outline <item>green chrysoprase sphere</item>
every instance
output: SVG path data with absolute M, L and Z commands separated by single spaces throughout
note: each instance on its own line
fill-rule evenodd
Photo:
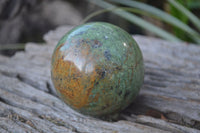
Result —
M 117 113 L 127 107 L 135 98 L 139 92 L 140 88 L 142 85 L 144 77 L 144 70 L 143 59 L 141 51 L 137 44 L 132 37 L 127 32 L 120 28 L 111 24 L 102 22 L 94 22 L 78 26 L 64 35 L 55 48 L 52 58 L 51 74 L 53 83 L 56 89 L 58 94 L 63 101 L 72 108 L 77 111 L 87 115 L 100 116 Z

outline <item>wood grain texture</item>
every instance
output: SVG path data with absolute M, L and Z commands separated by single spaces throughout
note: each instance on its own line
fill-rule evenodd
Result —
M 45 43 L 44 45 L 40 45 L 33 43 L 28 43 L 24 52 L 19 52 L 11 58 L 0 56 L 0 132 L 21 132 L 19 133 L 28 132 L 53 132 L 57 133 L 64 132 L 75 132 L 79 133 L 86 132 L 93 132 L 97 133 L 106 132 L 110 133 L 127 132 L 125 133 L 132 132 L 143 133 L 148 132 L 161 133 L 165 132 L 188 133 L 200 133 L 200 46 L 191 45 L 184 43 L 173 43 L 153 38 L 150 38 L 142 36 L 133 36 L 138 43 L 143 53 L 145 66 L 145 81 L 139 95 L 133 104 L 132 104 L 120 114 L 119 120 L 112 122 L 105 121 L 82 115 L 72 110 L 57 97 L 50 78 L 50 63 L 52 52 L 57 42 L 64 33 L 72 28 L 69 26 L 57 28 L 55 31 L 51 31 L 44 36 Z

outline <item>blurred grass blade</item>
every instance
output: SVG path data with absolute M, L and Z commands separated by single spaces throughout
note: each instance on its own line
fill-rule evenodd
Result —
M 90 14 L 85 18 L 81 21 L 81 24 L 85 23 L 90 19 L 93 17 L 94 17 L 100 14 L 108 12 L 112 12 L 112 11 L 121 9 L 127 11 L 139 14 L 145 15 L 149 15 L 150 14 L 144 11 L 138 10 L 140 9 L 136 9 L 129 7 L 115 7 L 117 8 L 112 8 L 104 9 L 97 11 L 94 12 Z
M 120 9 L 115 11 L 112 11 L 112 12 L 120 16 L 125 19 L 126 19 L 135 24 L 143 28 L 144 29 L 149 31 L 153 33 L 158 36 L 170 41 L 176 42 L 181 41 L 181 40 L 169 33 L 157 27 L 152 24 L 151 24 L 140 18 L 135 15 L 132 14 L 124 11 Z M 107 2 L 100 0 L 87 0 L 103 8 L 116 8 L 116 6 L 114 6 L 111 4 L 110 4 Z
M 155 17 L 160 20 L 164 20 L 163 21 L 168 23 L 179 28 L 183 31 L 185 31 L 190 38 L 195 41 L 195 42 L 200 44 L 200 34 L 191 28 L 187 25 L 176 18 L 168 14 L 161 10 L 149 5 L 145 4 L 141 2 L 134 1 L 128 0 L 108 0 L 115 3 L 121 4 L 138 9 L 140 9 L 141 13 L 139 12 L 137 13 L 141 14 L 145 14 L 141 12 L 145 12 L 144 11 L 149 15 L 152 17 Z
M 186 15 L 196 27 L 200 30 L 200 19 L 199 19 L 191 12 L 182 5 L 177 2 L 174 0 L 168 0 L 169 3 L 175 7 L 180 11 Z
M 8 44 L 4 45 L 1 45 L 0 50 L 23 50 L 25 48 L 25 44 Z
M 118 8 L 111 8 L 109 9 L 104 9 L 94 12 L 90 14 L 80 22 L 80 24 L 84 24 L 85 23 L 90 19 L 91 19 L 91 18 L 103 13 L 111 11 L 116 9 Z

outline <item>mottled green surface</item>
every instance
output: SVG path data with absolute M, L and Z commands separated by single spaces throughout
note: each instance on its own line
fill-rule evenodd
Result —
M 128 106 L 134 99 L 136 97 L 143 82 L 144 74 L 143 58 L 140 50 L 137 44 L 129 34 L 120 28 L 110 24 L 101 22 L 94 23 L 90 23 L 79 26 L 73 29 L 64 36 L 57 45 L 52 58 L 52 80 L 59 95 L 70 107 L 82 113 L 95 116 L 105 115 L 117 112 Z

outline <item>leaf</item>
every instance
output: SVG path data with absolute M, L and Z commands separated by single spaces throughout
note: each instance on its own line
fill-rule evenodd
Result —
M 168 2 L 178 9 L 180 11 L 184 13 L 191 21 L 200 31 L 200 20 L 191 12 L 183 6 L 174 0 L 168 0 Z
M 144 11 L 148 13 L 148 15 L 152 17 L 156 17 L 158 19 L 163 20 L 163 21 L 175 26 L 179 28 L 186 33 L 187 33 L 187 35 L 195 41 L 195 42 L 200 44 L 200 37 L 199 33 L 194 30 L 187 25 L 176 18 L 168 14 L 161 10 L 154 7 L 141 2 L 139 2 L 128 0 L 108 0 L 110 1 L 128 6 L 138 9 L 140 9 L 141 13 L 140 13 L 141 15 L 143 11 L 144 13 Z
M 141 27 L 146 30 L 147 30 L 153 33 L 158 36 L 170 41 L 177 42 L 181 40 L 171 34 L 152 24 L 147 22 L 139 17 L 138 17 L 135 15 L 120 9 L 115 11 L 112 11 L 112 12 L 133 23 Z M 116 8 L 116 6 L 114 6 L 111 4 L 110 4 L 107 2 L 100 0 L 87 0 L 103 8 Z

